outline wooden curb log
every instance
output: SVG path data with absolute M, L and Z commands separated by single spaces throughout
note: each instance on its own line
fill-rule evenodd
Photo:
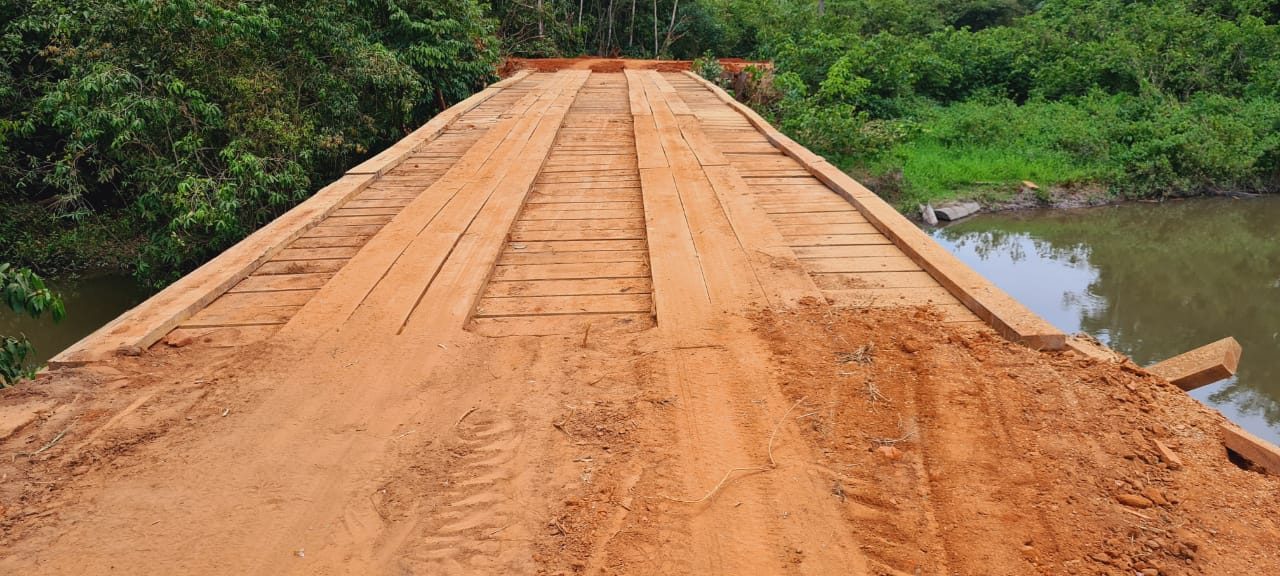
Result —
M 686 71 L 687 75 L 712 91 L 722 101 L 740 113 L 776 147 L 802 165 L 809 172 L 857 208 L 867 220 L 981 319 L 1006 338 L 1040 350 L 1062 350 L 1066 345 L 1067 336 L 971 269 L 872 192 L 821 157 L 799 145 L 772 126 L 749 107 L 739 102 L 719 87 L 694 73 Z
M 1182 389 L 1189 391 L 1235 375 L 1242 351 L 1240 344 L 1231 336 L 1146 367 L 1147 371 L 1165 378 Z
M 1232 424 L 1228 423 L 1220 425 L 1220 430 L 1224 446 L 1231 451 L 1239 455 L 1266 473 L 1272 475 L 1280 475 L 1280 448 L 1263 439 L 1255 436 Z
M 343 177 L 320 190 L 311 197 L 155 295 L 79 341 L 49 360 L 49 368 L 73 366 L 104 360 L 125 349 L 149 347 L 185 320 L 220 296 L 277 254 L 286 246 L 323 220 L 349 200 L 403 161 L 416 149 L 434 139 L 464 114 L 529 75 L 531 71 L 521 71 L 510 77 L 492 85 L 437 115 L 426 124 L 386 150 L 352 169 Z
M 1189 391 L 1229 377 L 1236 373 L 1242 352 L 1240 344 L 1231 336 L 1146 367 L 1148 372 L 1164 378 L 1185 391 Z M 1223 446 L 1244 458 L 1267 474 L 1280 475 L 1280 448 L 1265 440 L 1249 433 L 1229 422 L 1220 425 Z

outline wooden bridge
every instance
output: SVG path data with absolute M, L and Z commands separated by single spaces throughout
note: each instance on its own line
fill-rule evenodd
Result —
M 351 324 L 390 334 L 464 329 L 487 335 L 580 333 L 585 327 L 643 330 L 668 322 L 681 324 L 692 309 L 739 309 L 816 297 L 840 305 L 883 307 L 933 305 L 949 323 L 991 326 L 1007 337 L 1041 349 L 1062 349 L 1067 338 L 962 264 L 863 186 L 783 135 L 717 87 L 691 74 L 628 69 L 624 74 L 570 70 L 553 73 L 519 73 L 454 106 L 398 144 L 371 159 L 247 240 L 52 360 L 53 366 L 84 363 L 169 338 L 238 345 L 282 335 L 298 339 Z
M 1135 516 L 1090 505 L 1111 502 L 1042 470 L 1055 465 L 1167 480 L 1176 463 L 1198 479 L 1208 474 L 1201 432 L 1144 448 L 1139 404 L 1106 404 L 1089 415 L 1136 431 L 1100 443 L 1075 427 L 1083 401 L 1113 402 L 1111 394 L 1171 394 L 1198 431 L 1217 425 L 1191 400 L 1143 371 L 1028 352 L 982 330 L 1043 350 L 1067 348 L 1102 358 L 1110 351 L 1059 332 L 965 266 L 867 189 L 780 133 L 718 88 L 691 74 L 632 69 L 610 74 L 579 70 L 517 74 L 454 106 L 222 255 L 54 358 L 49 387 L 67 398 L 38 404 L 4 445 L 36 464 L 0 471 L 22 475 L 20 519 L 1 523 L 0 571 L 22 574 L 152 573 L 161 574 L 1030 574 L 1039 549 L 1073 563 L 1093 548 L 1062 527 L 1088 515 L 1121 527 Z M 910 313 L 849 313 L 833 328 L 830 305 L 857 309 L 911 307 Z M 920 353 L 891 326 L 892 321 L 937 345 Z M 891 319 L 857 334 L 839 332 L 871 314 Z M 996 355 L 989 365 L 961 353 L 968 345 Z M 1055 376 L 1081 363 L 1103 375 Z M 1206 363 L 1165 366 L 1171 380 Z M 1280 453 L 1265 449 L 1248 457 L 1280 461 Z M 1257 440 L 1227 434 L 1247 450 Z M 1022 376 L 1041 378 L 1020 393 Z

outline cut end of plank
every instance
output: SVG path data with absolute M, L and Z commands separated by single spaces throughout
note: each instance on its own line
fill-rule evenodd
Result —
M 1083 356 L 1104 362 L 1120 362 L 1124 360 L 1124 356 L 1091 339 L 1079 336 L 1071 336 L 1066 339 L 1066 348 L 1075 352 Z
M 1165 378 L 1184 390 L 1191 390 L 1230 377 L 1236 373 L 1242 349 L 1239 343 L 1232 336 L 1190 351 L 1147 367 L 1147 371 Z
M 1259 469 L 1270 475 L 1280 475 L 1280 448 L 1239 428 L 1233 424 L 1222 424 L 1220 427 L 1225 447 L 1248 461 Z

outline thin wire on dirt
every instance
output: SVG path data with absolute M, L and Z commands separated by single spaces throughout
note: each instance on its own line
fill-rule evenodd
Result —
M 691 504 L 700 503 L 714 497 L 722 487 L 726 485 L 732 475 L 737 472 L 748 471 L 757 473 L 770 471 L 777 468 L 777 464 L 773 456 L 772 448 L 776 434 L 781 424 L 807 397 L 803 397 L 795 403 L 776 421 L 769 438 L 767 445 L 767 451 L 770 465 L 766 467 L 739 467 L 730 469 L 712 489 L 704 496 L 695 500 L 681 499 L 663 495 L 659 497 L 673 502 Z

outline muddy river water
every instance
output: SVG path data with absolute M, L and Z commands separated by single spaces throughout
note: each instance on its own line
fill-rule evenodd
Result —
M 147 298 L 151 292 L 128 275 L 92 275 L 83 277 L 47 280 L 48 284 L 63 297 L 67 312 L 66 319 L 56 324 L 47 317 L 37 320 L 26 317 L 16 317 L 6 309 L 0 310 L 0 334 L 7 335 L 25 334 L 36 348 L 35 362 L 43 362 Z
M 1203 199 L 1153 204 L 1131 204 L 1079 210 L 980 215 L 931 232 L 936 239 L 992 281 L 1064 331 L 1088 333 L 1145 365 L 1231 334 L 1245 349 L 1237 376 L 1194 391 L 1193 395 L 1260 436 L 1280 443 L 1280 197 L 1254 200 Z M 52 282 L 65 298 L 68 318 L 58 325 L 0 314 L 0 334 L 25 333 L 35 343 L 41 362 L 143 300 L 150 292 L 127 276 L 100 276 Z
M 972 267 L 1057 327 L 1070 333 L 1085 331 L 1144 366 L 1226 336 L 1234 336 L 1244 348 L 1237 376 L 1190 393 L 1259 436 L 1280 444 L 1280 198 L 1247 199 L 1202 199 L 1150 204 L 1139 203 L 1068 211 L 1042 211 L 980 215 L 930 232 L 934 237 Z

